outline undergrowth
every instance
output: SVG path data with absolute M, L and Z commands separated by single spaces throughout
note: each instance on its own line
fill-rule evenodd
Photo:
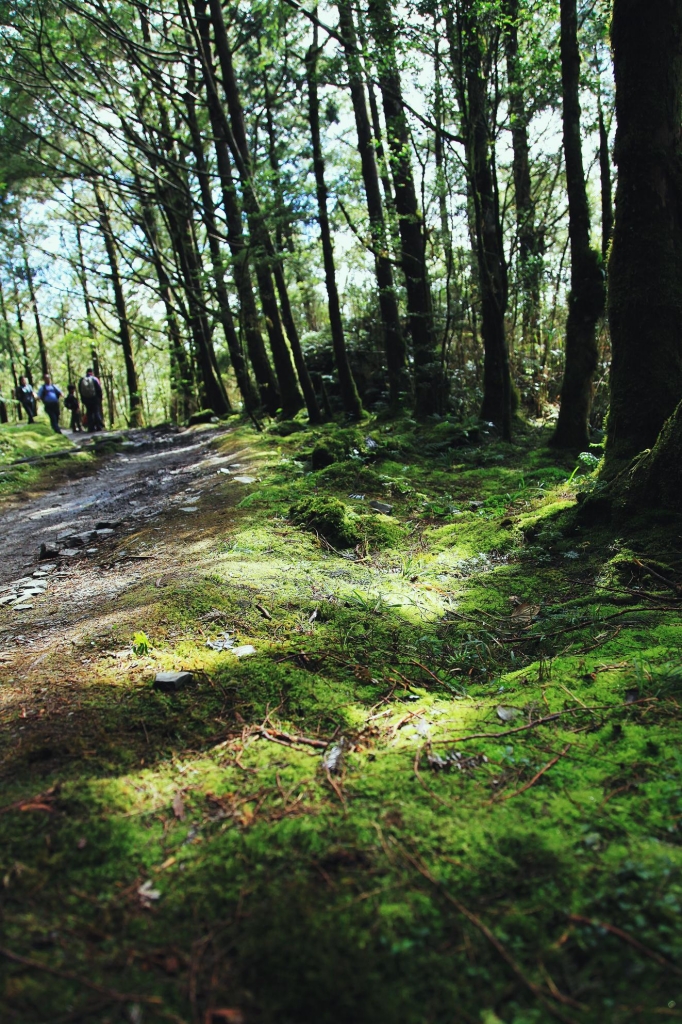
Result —
M 8 1020 L 260 1022 L 264 1024 L 411 1024 L 653 1021 L 680 1016 L 682 759 L 678 739 L 682 685 L 679 587 L 682 576 L 678 531 L 649 524 L 647 532 L 615 537 L 607 524 L 588 529 L 575 514 L 575 489 L 589 484 L 594 464 L 550 453 L 542 433 L 525 429 L 514 447 L 499 442 L 476 425 L 370 421 L 357 428 L 288 429 L 280 424 L 260 439 L 243 427 L 222 442 L 226 452 L 247 444 L 263 455 L 257 481 L 223 521 L 208 512 L 173 550 L 178 569 L 169 580 L 142 579 L 111 608 L 98 609 L 66 665 L 63 654 L 48 657 L 39 672 L 63 686 L 77 715 L 45 722 L 26 739 L 15 705 L 4 721 L 5 806 L 0 821 L 3 887 L 4 1004 Z M 151 689 L 155 670 L 192 669 L 196 682 L 175 694 Z M 252 657 L 236 658 L 233 643 L 256 647 Z M 227 480 L 218 500 L 231 500 L 237 485 Z

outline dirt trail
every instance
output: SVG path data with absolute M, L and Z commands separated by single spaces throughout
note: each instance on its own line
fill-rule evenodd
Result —
M 129 431 L 120 451 L 104 456 L 92 473 L 71 480 L 60 476 L 55 489 L 31 498 L 16 498 L 3 508 L 0 547 L 0 678 L 10 662 L 23 673 L 29 646 L 35 653 L 60 646 L 75 625 L 110 603 L 146 575 L 179 569 L 174 543 L 200 527 L 204 517 L 230 503 L 224 494 L 226 488 L 239 498 L 252 470 L 246 461 L 247 453 L 220 454 L 211 444 L 219 437 L 224 438 L 227 432 L 213 429 L 183 432 Z M 53 546 L 61 543 L 60 556 L 39 561 L 40 543 Z M 140 553 L 136 548 L 149 546 L 151 536 L 160 557 Z M 115 527 L 95 537 L 94 533 L 99 523 Z M 80 535 L 80 547 L 74 547 L 66 537 Z M 133 550 L 125 551 L 127 537 L 134 537 Z

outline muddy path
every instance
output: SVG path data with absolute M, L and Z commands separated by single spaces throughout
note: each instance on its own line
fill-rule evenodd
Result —
M 66 564 L 74 558 L 82 557 L 87 549 L 94 562 L 100 553 L 99 543 L 111 534 L 88 538 L 100 523 L 116 524 L 118 534 L 172 509 L 174 503 L 185 499 L 188 507 L 221 467 L 235 460 L 216 455 L 210 445 L 226 432 L 212 429 L 204 432 L 139 430 L 127 432 L 118 452 L 102 456 L 92 473 L 65 479 L 63 474 L 56 476 L 55 487 L 37 496 L 18 496 L 7 502 L 0 511 L 0 586 L 39 568 L 40 544 L 61 552 L 57 561 Z M 86 543 L 74 545 L 85 550 L 74 550 L 67 540 L 80 535 Z

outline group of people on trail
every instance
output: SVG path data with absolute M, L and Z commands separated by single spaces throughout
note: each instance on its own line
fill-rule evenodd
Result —
M 71 413 L 70 429 L 75 432 L 82 432 L 84 425 L 90 433 L 105 429 L 102 414 L 102 385 L 92 369 L 88 368 L 76 387 L 74 383 L 68 384 L 68 392 L 63 404 Z M 26 376 L 20 377 L 15 393 L 15 397 L 25 411 L 29 424 L 33 423 L 37 412 L 37 400 L 42 401 L 45 411 L 49 418 L 52 429 L 61 434 L 60 421 L 60 400 L 63 396 L 62 390 L 52 382 L 50 374 L 44 374 L 43 383 L 36 392 Z M 81 401 L 86 412 L 81 411 Z

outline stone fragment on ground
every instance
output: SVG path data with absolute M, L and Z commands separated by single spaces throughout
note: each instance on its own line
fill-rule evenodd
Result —
M 188 671 L 180 670 L 182 671 L 168 671 L 157 673 L 153 684 L 153 688 L 162 692 L 174 692 L 193 682 L 193 673 Z
M 392 505 L 374 500 L 373 500 L 368 503 L 368 507 L 377 512 L 383 514 L 389 515 L 394 510 Z

